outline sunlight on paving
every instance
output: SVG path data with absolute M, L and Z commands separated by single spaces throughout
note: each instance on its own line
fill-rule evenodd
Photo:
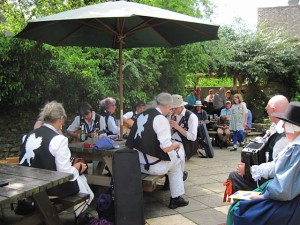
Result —
M 224 206 L 213 208 L 216 210 L 225 214 L 226 216 L 230 207 L 230 205 L 226 205 L 228 206 Z
M 179 214 L 178 215 L 164 216 L 165 217 L 154 218 L 146 220 L 146 225 L 181 225 L 193 225 L 197 224 L 195 223 L 190 220 Z

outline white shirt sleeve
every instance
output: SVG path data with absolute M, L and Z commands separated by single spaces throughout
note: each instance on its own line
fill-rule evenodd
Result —
M 123 116 L 123 118 L 128 119 L 132 118 L 133 114 L 133 111 L 132 111 L 125 113 Z
M 258 177 L 262 177 L 266 179 L 273 178 L 275 175 L 275 164 L 274 160 L 283 149 L 285 149 L 286 145 L 287 147 L 289 143 L 289 140 L 285 137 L 283 137 L 277 141 L 273 148 L 273 161 L 271 162 L 263 163 L 259 165 L 255 165 L 251 167 L 252 175 Z
M 55 162 L 57 171 L 62 172 L 68 173 L 72 173 L 74 177 L 73 180 L 77 179 L 79 175 L 78 170 L 74 167 L 72 166 L 70 161 L 71 155 L 70 148 L 69 150 L 68 144 L 68 140 L 65 136 L 61 135 L 56 135 L 51 141 L 49 145 L 49 150 L 51 154 L 55 157 Z
M 99 120 L 100 124 L 100 130 L 102 130 L 106 129 L 106 125 L 105 118 L 102 116 L 100 116 L 100 122 Z
M 198 122 L 198 118 L 195 114 L 191 114 L 188 121 L 188 127 L 189 129 L 187 131 L 187 138 L 188 140 L 195 141 L 197 138 Z
M 160 143 L 160 148 L 164 148 L 168 147 L 172 145 L 171 138 L 171 128 L 168 119 L 162 115 L 159 115 L 155 117 L 153 121 L 153 128 L 157 135 L 158 139 Z
M 80 129 L 80 116 L 76 116 L 72 123 L 67 129 L 67 131 L 78 131 L 76 130 Z

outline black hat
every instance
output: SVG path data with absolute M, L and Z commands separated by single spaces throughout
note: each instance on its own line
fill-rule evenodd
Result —
M 138 102 L 136 105 L 136 107 L 139 106 L 144 106 L 146 105 L 142 102 Z
M 295 125 L 300 126 L 300 102 L 291 102 L 288 106 L 285 112 L 286 113 L 273 113 L 271 116 L 281 119 L 281 120 L 289 122 Z

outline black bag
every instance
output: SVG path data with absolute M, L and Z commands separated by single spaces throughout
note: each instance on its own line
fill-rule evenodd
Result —
M 200 157 L 203 158 L 212 158 L 214 157 L 214 153 L 212 145 L 210 139 L 207 129 L 206 124 L 201 122 L 198 126 L 198 134 L 197 138 L 198 144 L 198 152 Z M 200 151 L 200 149 L 204 149 L 206 155 L 203 155 Z
M 143 225 L 145 224 L 144 220 L 143 193 L 141 175 L 140 165 L 137 151 L 128 148 L 121 150 L 115 152 L 113 156 L 113 184 L 115 212 L 115 225 Z
M 29 198 L 25 198 L 21 200 L 18 200 L 16 208 L 14 210 L 15 214 L 20 215 L 27 215 L 34 212 L 35 210 L 35 205 L 33 199 Z M 11 205 L 11 206 L 13 210 L 13 205 Z

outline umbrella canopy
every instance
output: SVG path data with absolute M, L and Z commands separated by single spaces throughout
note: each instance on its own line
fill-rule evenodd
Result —
M 56 46 L 81 46 L 119 49 L 120 114 L 121 120 L 121 138 L 123 133 L 123 88 L 122 65 L 122 48 L 150 47 L 172 47 L 190 43 L 212 40 L 218 39 L 217 35 L 219 26 L 208 23 L 196 18 L 151 6 L 125 1 L 116 1 L 92 5 L 59 13 L 54 15 L 43 17 L 29 23 L 16 37 L 31 40 L 39 41 Z

